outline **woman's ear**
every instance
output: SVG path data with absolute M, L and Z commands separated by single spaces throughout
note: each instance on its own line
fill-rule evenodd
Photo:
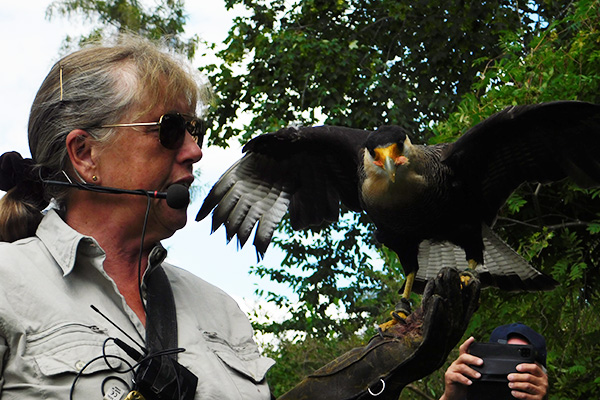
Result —
M 94 148 L 95 142 L 93 138 L 86 130 L 76 129 L 68 133 L 66 140 L 66 145 L 68 154 L 75 173 L 81 177 L 86 182 L 91 182 L 96 175 L 97 168 L 95 155 L 96 153 Z

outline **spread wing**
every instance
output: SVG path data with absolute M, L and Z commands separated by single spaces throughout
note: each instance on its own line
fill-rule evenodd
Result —
M 479 203 L 484 220 L 488 225 L 492 224 L 499 209 L 514 190 L 523 182 L 550 183 L 570 176 L 582 188 L 600 185 L 600 105 L 574 101 L 560 101 L 533 105 L 509 107 L 472 128 L 448 148 L 442 156 L 443 161 L 453 168 L 466 184 L 471 196 Z
M 338 220 L 340 202 L 350 209 L 357 211 L 362 210 L 359 199 L 358 178 L 359 153 L 370 131 L 333 126 L 288 128 L 256 137 L 247 143 L 243 150 L 246 154 L 225 172 L 207 195 L 195 220 L 203 220 L 214 208 L 212 227 L 213 232 L 224 224 L 228 242 L 236 235 L 241 247 L 245 244 L 257 223 L 254 244 L 259 255 L 264 255 L 277 225 L 289 209 L 291 225 L 295 230 Z

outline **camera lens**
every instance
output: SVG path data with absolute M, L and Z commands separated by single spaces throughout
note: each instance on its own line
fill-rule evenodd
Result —
M 520 355 L 525 358 L 530 356 L 531 354 L 531 349 L 527 348 L 521 348 L 520 351 Z

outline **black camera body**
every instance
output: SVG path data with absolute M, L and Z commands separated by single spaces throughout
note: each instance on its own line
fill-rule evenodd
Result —
M 496 400 L 513 399 L 514 397 L 510 394 L 511 390 L 508 386 L 507 374 L 517 372 L 516 366 L 523 363 L 535 363 L 535 349 L 530 345 L 519 345 L 495 343 L 482 343 L 474 342 L 469 347 L 468 353 L 483 359 L 483 366 L 469 365 L 475 370 L 481 373 L 481 378 L 473 380 L 473 384 L 469 387 L 467 400 Z

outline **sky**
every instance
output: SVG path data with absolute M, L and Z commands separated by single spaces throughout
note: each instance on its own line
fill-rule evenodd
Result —
M 30 157 L 27 141 L 27 126 L 29 111 L 37 90 L 51 67 L 59 58 L 59 49 L 66 34 L 75 35 L 87 31 L 88 27 L 79 22 L 57 17 L 49 22 L 44 14 L 51 0 L 5 1 L 0 9 L 0 40 L 3 57 L 0 66 L 0 154 L 9 151 L 18 151 L 25 157 Z M 272 282 L 249 275 L 249 267 L 256 264 L 256 253 L 250 243 L 239 252 L 235 240 L 226 245 L 224 228 L 210 235 L 210 217 L 201 222 L 194 222 L 204 195 L 192 200 L 188 210 L 188 223 L 185 227 L 163 243 L 169 249 L 169 260 L 176 265 L 186 269 L 221 288 L 242 304 L 250 304 L 257 299 L 253 292 L 258 288 L 291 294 L 290 289 Z M 195 0 L 186 2 L 186 10 L 189 15 L 186 31 L 210 42 L 221 43 L 225 38 L 236 11 L 226 11 L 222 0 Z M 242 155 L 240 146 L 234 143 L 228 150 L 209 147 L 203 150 L 204 157 L 197 165 L 201 173 L 201 184 L 205 194 L 223 172 Z M 280 264 L 283 254 L 271 246 L 262 265 L 275 266 Z M 195 59 L 195 66 L 202 65 Z

